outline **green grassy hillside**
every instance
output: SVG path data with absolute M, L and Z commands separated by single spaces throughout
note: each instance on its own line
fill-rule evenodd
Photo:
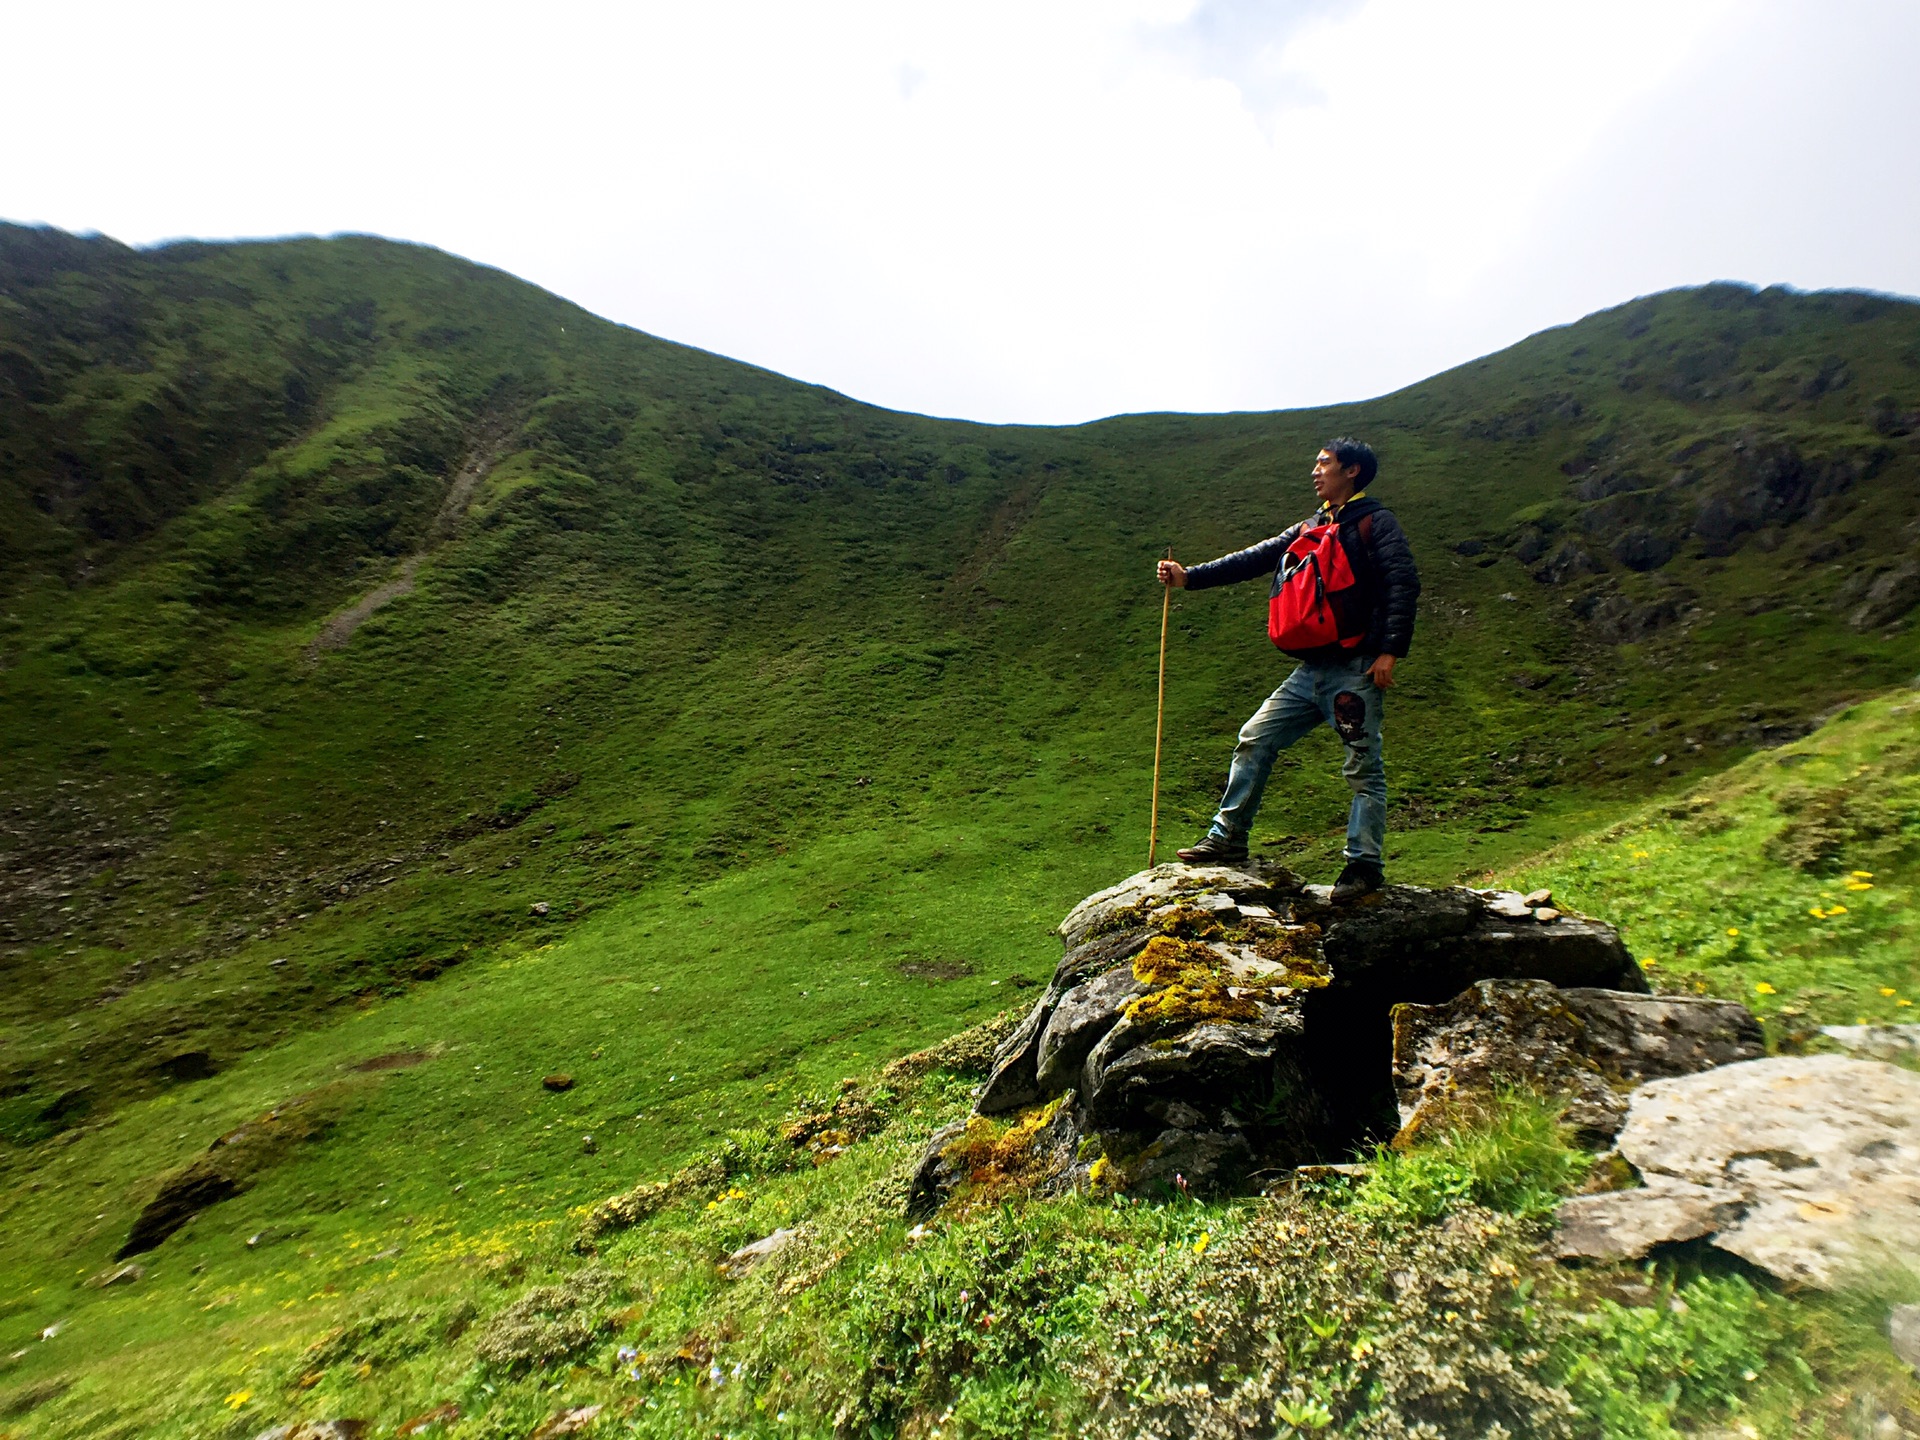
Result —
M 1043 930 L 1076 898 L 1144 860 L 1161 547 L 1195 560 L 1273 532 L 1306 511 L 1312 451 L 1340 430 L 1371 438 L 1428 582 L 1415 652 L 1388 709 L 1397 878 L 1474 875 L 1605 825 L 1920 669 L 1910 610 L 1920 595 L 1920 307 L 1886 298 L 1713 288 L 1641 299 L 1366 405 L 1260 416 L 1128 416 L 1068 430 L 979 426 L 898 415 L 609 324 L 520 282 L 425 249 L 362 239 L 130 251 L 106 241 L 0 226 L 0 1163 L 6 1174 L 0 1322 L 20 1334 L 17 1388 L 87 1377 L 46 1413 L 134 1427 L 153 1394 L 191 1372 L 172 1426 L 207 1434 L 255 1344 L 302 1345 L 371 1293 L 460 1290 L 466 1267 L 556 1235 L 569 1207 L 671 1169 L 727 1131 L 991 1013 L 1053 961 Z M 1182 842 L 1211 811 L 1233 729 L 1286 670 L 1263 640 L 1262 595 L 1250 588 L 1175 599 L 1163 835 Z M 325 1087 L 321 1136 L 154 1252 L 138 1286 L 89 1291 L 162 1175 L 274 1103 Z M 1346 807 L 1326 740 L 1283 766 L 1256 839 L 1303 866 L 1329 864 Z M 147 1380 L 121 1388 L 97 1360 L 123 1351 Z
M 1294 1415 L 1376 1427 L 1527 1417 L 1513 1434 L 1670 1440 L 1719 1425 L 1769 1437 L 1850 1436 L 1869 1407 L 1920 1404 L 1878 1333 L 1887 1299 L 1914 1299 L 1920 1277 L 1887 1277 L 1886 1295 L 1784 1296 L 1710 1255 L 1561 1276 L 1529 1259 L 1545 1212 L 1588 1163 L 1555 1140 L 1550 1116 L 1523 1107 L 1482 1131 L 1438 1137 L 1355 1186 L 1325 1185 L 1275 1201 L 1078 1201 L 992 1207 L 913 1236 L 900 1212 L 906 1180 L 930 1131 L 967 1107 L 980 1047 L 948 1046 L 918 1066 L 872 1072 L 899 1037 L 843 1029 L 855 996 L 890 982 L 865 927 L 851 939 L 800 918 L 816 881 L 864 909 L 879 853 L 865 838 L 823 846 L 812 876 L 724 876 L 669 907 L 642 897 L 610 906 L 552 944 L 507 947 L 440 980 L 49 1143 L 6 1215 L 14 1354 L 0 1403 L 21 1435 L 249 1435 L 293 1415 L 365 1417 L 380 1435 L 457 1406 L 459 1421 L 425 1433 L 524 1438 L 550 1415 L 601 1404 L 603 1432 L 652 1436 L 1128 1434 L 1213 1413 L 1205 1386 L 1262 1368 L 1285 1378 Z M 1920 981 L 1910 930 L 1920 832 L 1911 689 L 1860 705 L 1795 745 L 1758 755 L 1501 876 L 1611 906 L 1662 984 L 1750 998 L 1778 1044 L 1808 1044 L 1815 1023 L 1903 1017 Z M 140 1280 L 101 1287 L 132 1207 L 191 1146 L 292 1096 L 322 1096 L 332 1126 L 149 1254 Z M 1018 921 L 1038 873 L 991 884 L 987 868 L 937 885 L 914 881 L 915 908 L 948 934 L 982 934 L 981 913 Z M 655 1214 L 582 1245 L 591 1204 L 691 1160 Z M 715 1269 L 728 1252 L 785 1226 L 800 1237 L 764 1270 L 738 1280 Z M 1809 849 L 1807 792 L 1868 797 L 1851 821 Z M 724 961 L 672 922 L 688 903 L 731 941 Z M 1470 1377 L 1470 1404 L 1420 1380 L 1437 1363 Z M 1025 967 L 1054 952 L 1035 926 L 1001 959 Z M 1845 916 L 1795 917 L 1807 898 L 1847 901 Z M 548 1094 L 539 1079 L 563 1057 L 576 1085 Z M 677 936 L 636 962 L 635 938 Z

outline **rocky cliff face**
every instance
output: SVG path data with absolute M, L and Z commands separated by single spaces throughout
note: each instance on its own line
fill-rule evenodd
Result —
M 1075 1188 L 1219 1188 L 1302 1164 L 1337 1162 L 1397 1129 L 1394 1007 L 1444 1005 L 1480 981 L 1539 981 L 1558 988 L 1645 994 L 1645 980 L 1610 925 L 1550 909 L 1545 897 L 1394 886 L 1345 908 L 1279 867 L 1204 868 L 1170 864 L 1137 874 L 1077 905 L 1058 928 L 1067 949 L 1046 992 L 1001 1049 L 969 1119 L 934 1136 L 914 1184 L 909 1211 L 929 1215 L 954 1195 L 1018 1188 L 1048 1193 Z

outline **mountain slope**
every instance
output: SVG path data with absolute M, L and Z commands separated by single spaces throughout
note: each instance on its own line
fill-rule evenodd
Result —
M 285 1097 L 344 1083 L 341 1116 L 312 1153 L 156 1251 L 154 1316 L 197 1314 L 194 1286 L 311 1269 L 244 1245 L 266 1223 L 339 1240 L 333 1195 L 366 1234 L 384 1233 L 369 1172 L 468 1245 L 542 1232 L 564 1208 L 675 1165 L 722 1130 L 982 1016 L 1051 961 L 1037 934 L 1076 898 L 1143 859 L 1160 599 L 1149 566 L 1165 544 L 1195 560 L 1273 532 L 1305 512 L 1310 456 L 1332 432 L 1371 438 L 1427 579 L 1416 649 L 1388 708 L 1395 878 L 1438 881 L 1480 872 L 1597 827 L 1918 670 L 1920 307 L 1891 299 L 1716 287 L 1640 299 L 1374 402 L 1272 415 L 1122 417 L 1069 429 L 976 426 L 895 414 L 609 324 L 520 282 L 425 249 L 364 238 L 130 251 L 109 242 L 0 226 L 0 1118 L 13 1315 L 43 1326 L 79 1306 L 116 1342 L 161 1343 L 118 1295 L 70 1288 L 105 1265 L 165 1173 Z M 1286 670 L 1266 645 L 1253 587 L 1174 599 L 1162 846 L 1205 823 L 1237 725 Z M 1323 736 L 1283 762 L 1255 838 L 1309 868 L 1331 862 L 1346 802 Z M 580 1078 L 563 1097 L 537 1088 L 556 1071 Z M 379 1055 L 434 1057 L 358 1072 Z M 427 1256 L 405 1283 L 440 1284 Z
M 1297 476 L 1328 431 L 1366 433 L 1383 453 L 1382 493 L 1414 534 L 1428 583 L 1417 649 L 1389 722 L 1399 859 L 1418 874 L 1451 875 L 1512 848 L 1511 826 L 1553 826 L 1797 731 L 1811 713 L 1911 674 L 1916 463 L 1909 411 L 1920 407 L 1920 306 L 1870 297 L 1714 288 L 1640 300 L 1367 405 L 1263 416 L 1131 416 L 1066 430 L 983 427 L 897 415 L 608 324 L 508 277 L 420 248 L 367 239 L 132 250 L 12 227 L 0 233 L 0 506 L 6 507 L 4 724 L 10 1089 L 53 1099 L 56 1062 L 88 1068 L 94 1106 L 154 1083 L 151 1050 L 207 1048 L 218 1063 L 327 1007 L 432 976 L 551 908 L 546 924 L 647 885 L 700 879 L 851 827 L 895 833 L 938 816 L 988 842 L 1109 867 L 1141 846 L 1157 593 L 1141 576 L 1163 542 L 1196 559 L 1279 528 L 1306 506 Z M 1170 660 L 1169 835 L 1185 836 L 1211 808 L 1231 731 L 1284 670 L 1259 641 L 1251 591 L 1179 598 Z M 1286 853 L 1325 857 L 1345 794 L 1311 745 L 1277 780 L 1263 833 Z M 212 995 L 228 973 L 248 975 L 248 1007 Z

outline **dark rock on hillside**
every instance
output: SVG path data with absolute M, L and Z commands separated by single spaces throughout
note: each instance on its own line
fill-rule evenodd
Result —
M 1457 1108 L 1488 1100 L 1503 1086 L 1568 1098 L 1567 1119 L 1586 1144 L 1597 1149 L 1609 1144 L 1627 1117 L 1629 1091 L 1648 1080 L 1691 1073 L 1764 1055 L 1764 1037 L 1758 1021 L 1742 1004 L 1703 997 L 1650 995 L 1581 987 L 1562 989 L 1537 980 L 1487 980 L 1476 983 L 1443 1006 L 1400 1005 L 1393 1012 L 1393 1064 L 1402 1129 L 1396 1143 L 1408 1140 Z
M 1635 472 L 1606 471 L 1585 473 L 1570 489 L 1575 500 L 1589 503 L 1648 488 L 1649 481 Z
M 1113 973 L 1125 978 L 1109 984 L 1124 984 L 1131 976 L 1131 969 L 1117 969 L 1143 949 L 1153 935 L 1142 926 L 1093 939 L 1070 950 L 1059 966 L 1047 990 L 1012 1036 L 1001 1046 L 997 1060 L 977 1107 L 981 1113 L 998 1113 L 1035 1102 L 1042 1094 L 1037 1072 L 1041 1056 L 1041 1040 L 1055 1011 L 1070 994 L 1076 997 L 1048 1056 L 1057 1067 L 1062 1046 L 1083 1044 L 1081 1059 L 1113 1024 L 1113 1017 L 1104 1011 L 1082 1019 L 1080 1014 L 1090 995 L 1076 993 L 1084 983 Z
M 92 1085 L 82 1084 L 64 1089 L 36 1112 L 36 1118 L 41 1121 L 56 1124 L 69 1123 L 92 1110 L 94 1094 Z
M 1886 438 L 1902 437 L 1920 429 L 1920 408 L 1908 409 L 1892 396 L 1884 394 L 1875 398 L 1869 409 L 1869 424 L 1876 434 Z
M 211 1054 L 204 1050 L 190 1050 L 166 1058 L 155 1067 L 156 1072 L 173 1081 L 186 1082 L 209 1078 L 218 1073 L 218 1068 Z
M 1692 606 L 1692 592 L 1679 591 L 1638 601 L 1604 583 L 1577 596 L 1568 603 L 1572 612 L 1590 625 L 1597 638 L 1615 644 L 1638 641 L 1679 620 Z
M 1645 526 L 1636 526 L 1628 529 L 1616 538 L 1610 548 L 1614 558 L 1629 569 L 1638 572 L 1646 572 L 1660 568 L 1672 560 L 1677 548 L 1669 538 Z
M 1392 886 L 1352 906 L 1332 906 L 1328 891 L 1277 867 L 1201 868 L 1174 864 L 1144 872 L 1079 904 L 1058 929 L 1069 948 L 1045 993 L 999 1049 L 970 1119 L 934 1136 L 913 1183 L 909 1213 L 925 1217 L 957 1192 L 988 1195 L 1014 1185 L 1044 1193 L 1086 1186 L 1132 1189 L 1163 1184 L 1215 1190 L 1260 1171 L 1341 1160 L 1354 1144 L 1391 1134 L 1395 1123 L 1391 1010 L 1398 1001 L 1437 1006 L 1481 979 L 1529 979 L 1563 986 L 1645 990 L 1644 980 L 1611 927 L 1496 892 Z
M 322 1138 L 344 1107 L 350 1087 L 344 1084 L 323 1087 L 301 1094 L 216 1139 L 205 1153 L 162 1178 L 156 1194 L 141 1211 L 115 1258 L 122 1259 L 152 1250 L 204 1210 L 249 1188 L 259 1174 L 283 1160 L 295 1147 Z
M 1607 569 L 1604 562 L 1595 556 L 1580 542 L 1570 539 L 1562 542 L 1532 573 L 1535 579 L 1541 583 L 1557 585 L 1578 577 L 1601 574 Z
M 1920 603 L 1920 561 L 1910 559 L 1875 576 L 1868 585 L 1861 601 L 1848 617 L 1848 623 L 1856 630 L 1876 629 L 1899 619 Z
M 164 1180 L 157 1195 L 141 1211 L 115 1258 L 122 1258 L 154 1249 L 201 1211 L 239 1193 L 243 1186 L 239 1179 L 225 1173 L 213 1162 L 197 1161 Z
M 1824 457 L 1808 457 L 1790 442 L 1749 433 L 1732 443 L 1723 467 L 1698 487 L 1692 529 L 1709 554 L 1726 555 L 1739 548 L 1749 534 L 1770 526 L 1792 526 L 1804 521 L 1818 525 L 1834 520 L 1844 503 L 1839 498 L 1873 473 L 1885 459 L 1884 453 L 1868 450 L 1835 452 Z

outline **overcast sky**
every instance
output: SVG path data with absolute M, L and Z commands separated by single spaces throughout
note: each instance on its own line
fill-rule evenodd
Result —
M 1069 422 L 1120 411 L 1276 408 L 1376 395 L 1634 294 L 1717 278 L 1920 293 L 1920 0 L 1042 0 L 809 4 L 801 0 L 682 0 L 674 4 L 109 3 L 0 1 L 8 59 L 0 100 L 0 217 L 104 232 L 126 241 L 362 231 L 421 241 L 518 274 L 616 320 L 898 408 L 996 421 Z

